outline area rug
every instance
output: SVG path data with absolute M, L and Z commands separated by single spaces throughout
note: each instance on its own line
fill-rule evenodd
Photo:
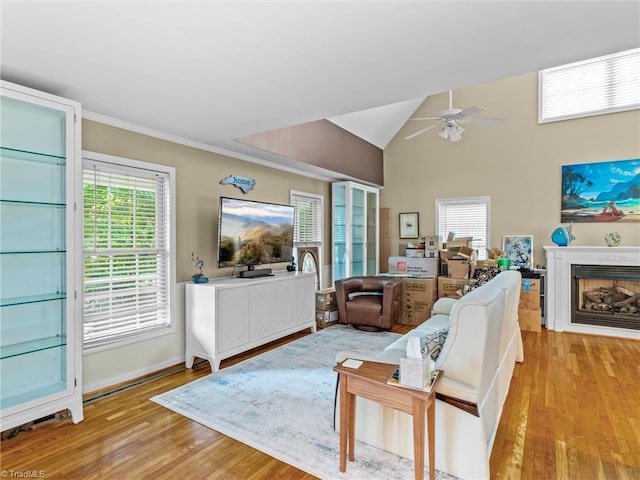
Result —
M 328 328 L 214 373 L 166 393 L 153 397 L 152 401 L 322 479 L 356 479 L 371 480 L 414 479 L 414 465 L 411 461 L 360 442 L 356 444 L 356 462 L 348 462 L 346 473 L 339 473 L 339 434 L 333 429 L 333 419 L 336 373 L 332 371 L 336 352 L 345 350 L 380 351 L 400 336 L 387 332 L 362 332 L 345 325 L 337 325 Z M 437 478 L 442 479 L 452 478 L 438 471 Z

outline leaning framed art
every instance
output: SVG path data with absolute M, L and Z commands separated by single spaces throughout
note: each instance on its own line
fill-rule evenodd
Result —
M 507 235 L 503 237 L 503 248 L 505 257 L 509 259 L 511 266 L 529 268 L 533 268 L 533 236 L 529 235 Z

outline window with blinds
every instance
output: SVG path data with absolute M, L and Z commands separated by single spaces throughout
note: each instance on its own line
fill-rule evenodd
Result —
M 478 252 L 478 259 L 487 259 L 486 249 L 489 243 L 489 219 L 490 197 L 467 197 L 466 198 L 436 199 L 436 234 L 446 241 L 449 233 L 454 232 L 456 237 L 473 237 L 472 247 Z
M 640 108 L 640 48 L 540 71 L 538 81 L 539 96 L 538 122 L 542 123 L 616 112 Z
M 171 326 L 170 282 L 171 252 L 171 172 L 131 166 L 132 161 L 120 164 L 111 157 L 109 162 L 87 158 L 83 158 L 83 250 L 84 284 L 83 328 L 85 349 L 135 340 L 141 335 Z
M 321 284 L 321 273 L 320 269 L 323 235 L 323 196 L 315 194 L 291 191 L 290 194 L 290 204 L 295 207 L 294 226 L 294 248 L 302 271 L 310 271 L 317 272 L 316 285 L 318 289 Z

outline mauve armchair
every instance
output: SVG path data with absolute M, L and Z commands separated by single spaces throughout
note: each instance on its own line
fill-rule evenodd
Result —
M 353 327 L 362 330 L 371 331 L 390 330 L 393 324 L 398 322 L 401 313 L 402 299 L 402 279 L 397 277 L 371 276 L 360 276 L 335 281 L 336 296 L 340 323 L 353 325 Z

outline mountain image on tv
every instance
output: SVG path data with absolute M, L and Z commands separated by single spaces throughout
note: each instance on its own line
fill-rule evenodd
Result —
M 290 206 L 222 197 L 220 203 L 218 263 L 219 268 L 240 265 L 252 265 L 268 263 L 287 262 L 291 260 L 293 251 L 293 230 L 294 208 Z

